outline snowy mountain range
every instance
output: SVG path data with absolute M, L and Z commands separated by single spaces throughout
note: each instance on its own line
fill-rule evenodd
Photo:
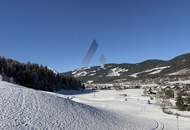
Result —
M 88 81 L 99 82 L 112 82 L 113 80 L 124 79 L 130 80 L 145 79 L 163 77 L 173 77 L 190 76 L 190 53 L 182 55 L 181 55 L 167 61 L 161 60 L 148 60 L 140 63 L 132 64 L 125 63 L 119 64 L 105 64 L 104 66 L 100 66 L 86 67 L 63 73 L 63 75 L 67 75 L 76 77 L 80 79 L 84 82 L 90 82 Z

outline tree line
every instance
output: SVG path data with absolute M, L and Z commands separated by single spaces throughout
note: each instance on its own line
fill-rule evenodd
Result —
M 31 62 L 26 63 L 22 63 L 12 59 L 8 59 L 4 57 L 0 57 L 0 75 L 2 76 L 2 80 L 15 83 L 21 85 L 31 88 L 40 90 L 49 91 L 54 91 L 62 89 L 72 89 L 76 90 L 83 89 L 84 87 L 79 80 L 76 79 L 72 77 L 60 76 L 62 75 L 58 74 L 55 73 L 46 66 L 41 65 L 37 64 L 29 63 Z
M 183 91 L 179 91 L 177 94 L 176 103 L 177 108 L 182 111 L 186 111 L 184 110 L 189 111 L 190 111 L 190 95 Z

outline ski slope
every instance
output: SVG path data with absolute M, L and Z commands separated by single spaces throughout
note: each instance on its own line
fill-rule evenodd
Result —
M 115 114 L 114 113 L 102 110 L 69 100 L 56 94 L 28 89 L 21 86 L 16 85 L 1 81 L 0 82 L 0 129 L 3 130 L 43 130 L 101 130 L 125 130 L 126 126 L 125 124 L 125 120 Z
M 148 104 L 147 102 L 149 99 L 148 97 L 142 96 L 143 92 L 143 89 L 129 89 L 121 91 L 111 90 L 101 90 L 94 93 L 90 93 L 74 95 L 74 97 L 73 100 L 82 103 L 86 104 L 99 108 L 115 112 L 122 117 L 126 118 L 128 124 L 130 124 L 128 128 L 130 128 L 136 130 L 140 129 L 145 130 L 177 130 L 177 123 L 176 116 L 163 113 L 160 106 L 156 104 L 155 100 L 151 101 L 152 104 Z M 180 130 L 190 130 L 190 118 L 179 117 L 179 126 Z M 71 92 L 65 92 L 65 95 L 69 96 L 73 96 L 73 95 L 67 95 L 73 93 Z

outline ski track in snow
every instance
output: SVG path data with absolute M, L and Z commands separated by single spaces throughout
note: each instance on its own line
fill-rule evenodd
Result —
M 155 127 L 152 129 L 150 130 L 165 130 L 165 126 L 164 123 L 160 122 L 156 120 L 155 121 L 156 127 Z
M 0 82 L 0 129 L 3 130 L 145 130 L 150 129 L 154 127 L 154 123 L 146 121 L 144 122 L 137 121 L 140 123 L 136 125 L 136 119 L 127 119 L 122 117 L 113 112 L 105 110 L 98 108 L 92 107 L 66 99 L 55 94 L 24 88 L 24 87 L 5 82 Z
M 35 120 L 37 115 L 38 115 L 38 109 L 39 105 L 38 104 L 38 100 L 35 94 L 31 93 L 23 92 L 26 90 L 19 88 L 18 90 L 15 88 L 7 88 L 6 85 L 3 89 L 1 83 L 1 89 L 5 90 L 3 92 L 2 90 L 0 95 L 1 99 L 1 110 L 0 121 L 1 125 L 0 128 L 3 129 L 9 129 L 13 127 L 17 127 L 21 129 L 22 129 L 23 126 L 26 127 L 29 125 L 31 125 L 34 120 Z

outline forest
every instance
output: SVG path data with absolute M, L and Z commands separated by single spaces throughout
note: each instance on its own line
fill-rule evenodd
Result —
M 22 63 L 15 60 L 6 58 L 4 57 L 0 57 L 0 74 L 2 78 L 2 80 L 14 83 L 25 86 L 26 87 L 36 89 L 38 90 L 51 91 L 51 92 L 63 89 L 75 90 L 79 90 L 84 88 L 84 86 L 81 82 L 81 81 L 69 76 L 63 76 L 59 74 L 54 72 L 46 66 L 41 65 L 28 62 L 29 63 Z

